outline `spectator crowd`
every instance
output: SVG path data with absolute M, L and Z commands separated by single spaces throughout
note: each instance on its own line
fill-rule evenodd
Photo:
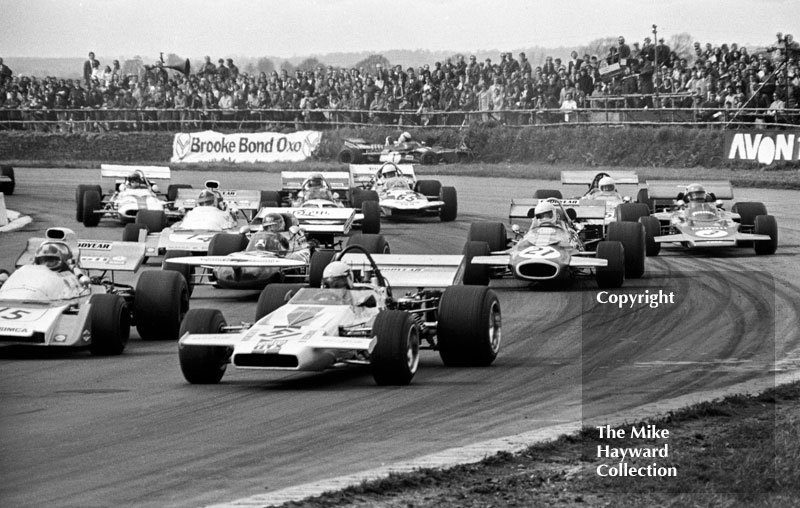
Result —
M 765 51 L 754 54 L 734 43 L 717 46 L 695 42 L 692 56 L 681 56 L 659 39 L 655 45 L 648 36 L 630 47 L 622 36 L 606 55 L 579 55 L 575 50 L 565 59 L 549 56 L 536 66 L 524 54 L 501 53 L 498 60 L 458 56 L 416 68 L 376 64 L 370 68 L 339 68 L 320 66 L 314 70 L 249 74 L 240 71 L 231 58 L 213 63 L 209 56 L 192 74 L 162 64 L 146 66 L 139 75 L 123 74 L 117 60 L 103 67 L 92 52 L 84 64 L 82 79 L 39 78 L 15 75 L 0 59 L 0 128 L 23 128 L 64 132 L 82 131 L 219 128 L 260 129 L 279 124 L 305 128 L 359 124 L 420 125 L 460 125 L 492 121 L 517 125 L 573 120 L 586 110 L 680 108 L 708 112 L 748 108 L 764 110 L 755 116 L 764 121 L 796 121 L 797 116 L 787 117 L 783 111 L 797 109 L 800 102 L 800 47 L 791 35 L 780 35 Z M 711 115 L 695 117 L 710 120 Z

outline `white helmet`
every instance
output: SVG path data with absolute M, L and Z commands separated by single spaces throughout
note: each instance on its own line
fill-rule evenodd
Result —
M 410 133 L 406 131 L 400 135 L 398 139 L 398 143 L 406 143 L 411 141 L 412 137 Z
M 550 224 L 556 224 L 556 211 L 554 205 L 547 201 L 543 201 L 538 203 L 534 211 L 535 225 Z
M 400 176 L 397 166 L 393 164 L 386 164 L 381 168 L 380 173 L 381 178 L 386 179 L 394 178 Z
M 615 191 L 616 184 L 615 180 L 608 176 L 606 176 L 601 178 L 598 184 L 599 190 L 605 192 L 610 192 Z
M 322 286 L 326 288 L 343 288 L 352 289 L 354 284 L 354 279 L 352 271 L 349 265 L 341 261 L 335 261 L 327 265 L 322 274 Z

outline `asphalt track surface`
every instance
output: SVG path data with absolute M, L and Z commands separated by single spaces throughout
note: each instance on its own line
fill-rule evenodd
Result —
M 492 281 L 503 305 L 502 351 L 491 368 L 444 368 L 436 352 L 424 351 L 418 373 L 409 387 L 377 387 L 367 371 L 358 369 L 312 374 L 229 370 L 218 386 L 192 386 L 183 381 L 174 341 L 141 341 L 135 331 L 123 356 L 98 359 L 86 353 L 14 348 L 0 349 L 0 505 L 19 507 L 196 507 L 259 494 L 294 485 L 375 468 L 451 448 L 567 422 L 590 422 L 612 413 L 699 391 L 767 378 L 800 368 L 799 316 L 800 191 L 736 189 L 737 200 L 761 200 L 778 220 L 780 237 L 777 255 L 758 258 L 750 248 L 707 254 L 666 247 L 658 258 L 649 258 L 643 279 L 627 281 L 622 291 L 638 294 L 666 289 L 675 293 L 675 305 L 626 309 L 596 303 L 597 285 L 590 279 L 559 287 L 533 287 L 516 280 Z M 449 225 L 427 219 L 382 225 L 394 253 L 460 253 L 471 221 L 505 219 L 510 197 L 530 197 L 536 188 L 559 188 L 555 182 L 445 177 L 440 180 L 459 189 L 459 219 Z M 67 169 L 18 169 L 16 193 L 6 199 L 9 207 L 35 218 L 25 229 L 0 235 L 0 268 L 11 269 L 27 238 L 42 235 L 46 226 L 72 227 L 80 238 L 121 239 L 122 228 L 109 221 L 89 230 L 74 221 L 75 185 L 99 182 L 99 170 Z M 190 305 L 222 309 L 229 323 L 252 320 L 258 293 L 198 288 Z M 277 189 L 279 175 L 233 172 L 215 176 L 228 188 Z M 173 181 L 200 186 L 212 173 L 174 172 Z

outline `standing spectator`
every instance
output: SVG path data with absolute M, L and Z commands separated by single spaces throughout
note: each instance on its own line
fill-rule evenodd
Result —
M 236 79 L 239 75 L 239 71 L 238 67 L 234 64 L 232 59 L 228 58 L 226 62 L 227 65 L 226 65 L 229 71 L 229 75 L 231 79 Z
M 99 61 L 95 59 L 95 52 L 88 52 L 88 59 L 84 62 L 83 69 L 83 73 L 84 83 L 87 87 L 92 78 L 93 74 L 95 68 L 99 68 Z
M 577 110 L 578 108 L 577 102 L 573 98 L 573 92 L 566 92 L 564 100 L 560 106 L 560 110 L 564 112 L 564 122 L 568 122 L 573 121 L 578 117 L 570 112 Z
M 591 95 L 594 89 L 594 81 L 588 72 L 588 68 L 585 66 L 581 66 L 578 77 L 576 85 L 578 90 L 583 92 L 586 96 Z
M 577 51 L 571 51 L 570 59 L 567 65 L 567 71 L 570 76 L 576 75 L 584 62 L 582 59 L 578 58 L 578 54 Z
M 3 59 L 0 57 L 0 86 L 7 81 L 11 82 L 13 72 L 8 66 L 3 63 Z
M 617 55 L 619 60 L 625 60 L 631 57 L 631 50 L 629 46 L 625 43 L 625 39 L 623 36 L 619 36 L 618 40 Z
M 665 39 L 659 37 L 658 44 L 655 48 L 654 55 L 658 63 L 659 67 L 668 63 L 670 59 L 671 51 L 668 45 L 665 44 Z

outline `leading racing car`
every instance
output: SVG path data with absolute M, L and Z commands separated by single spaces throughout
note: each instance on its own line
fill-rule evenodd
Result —
M 228 364 L 244 369 L 298 371 L 320 371 L 352 365 L 369 366 L 378 385 L 404 385 L 410 383 L 418 369 L 420 348 L 437 349 L 445 365 L 490 365 L 498 354 L 501 336 L 501 314 L 498 298 L 489 288 L 459 285 L 463 274 L 462 256 L 421 256 L 371 255 L 360 245 L 345 247 L 325 268 L 321 287 L 279 284 L 267 286 L 260 295 L 254 323 L 228 325 L 220 310 L 194 308 L 184 319 L 179 347 L 180 367 L 187 382 L 206 384 L 220 382 Z M 401 296 L 400 288 L 408 288 Z
M 115 281 L 114 272 L 136 272 L 144 257 L 144 246 L 136 243 L 93 240 L 78 240 L 72 230 L 65 228 L 49 228 L 44 238 L 31 238 L 16 263 L 17 268 L 0 286 L 0 344 L 63 347 L 85 347 L 94 355 L 116 355 L 122 353 L 127 343 L 131 324 L 135 324 L 142 339 L 176 338 L 181 321 L 189 306 L 186 282 L 175 272 L 147 271 L 140 274 L 135 288 Z

